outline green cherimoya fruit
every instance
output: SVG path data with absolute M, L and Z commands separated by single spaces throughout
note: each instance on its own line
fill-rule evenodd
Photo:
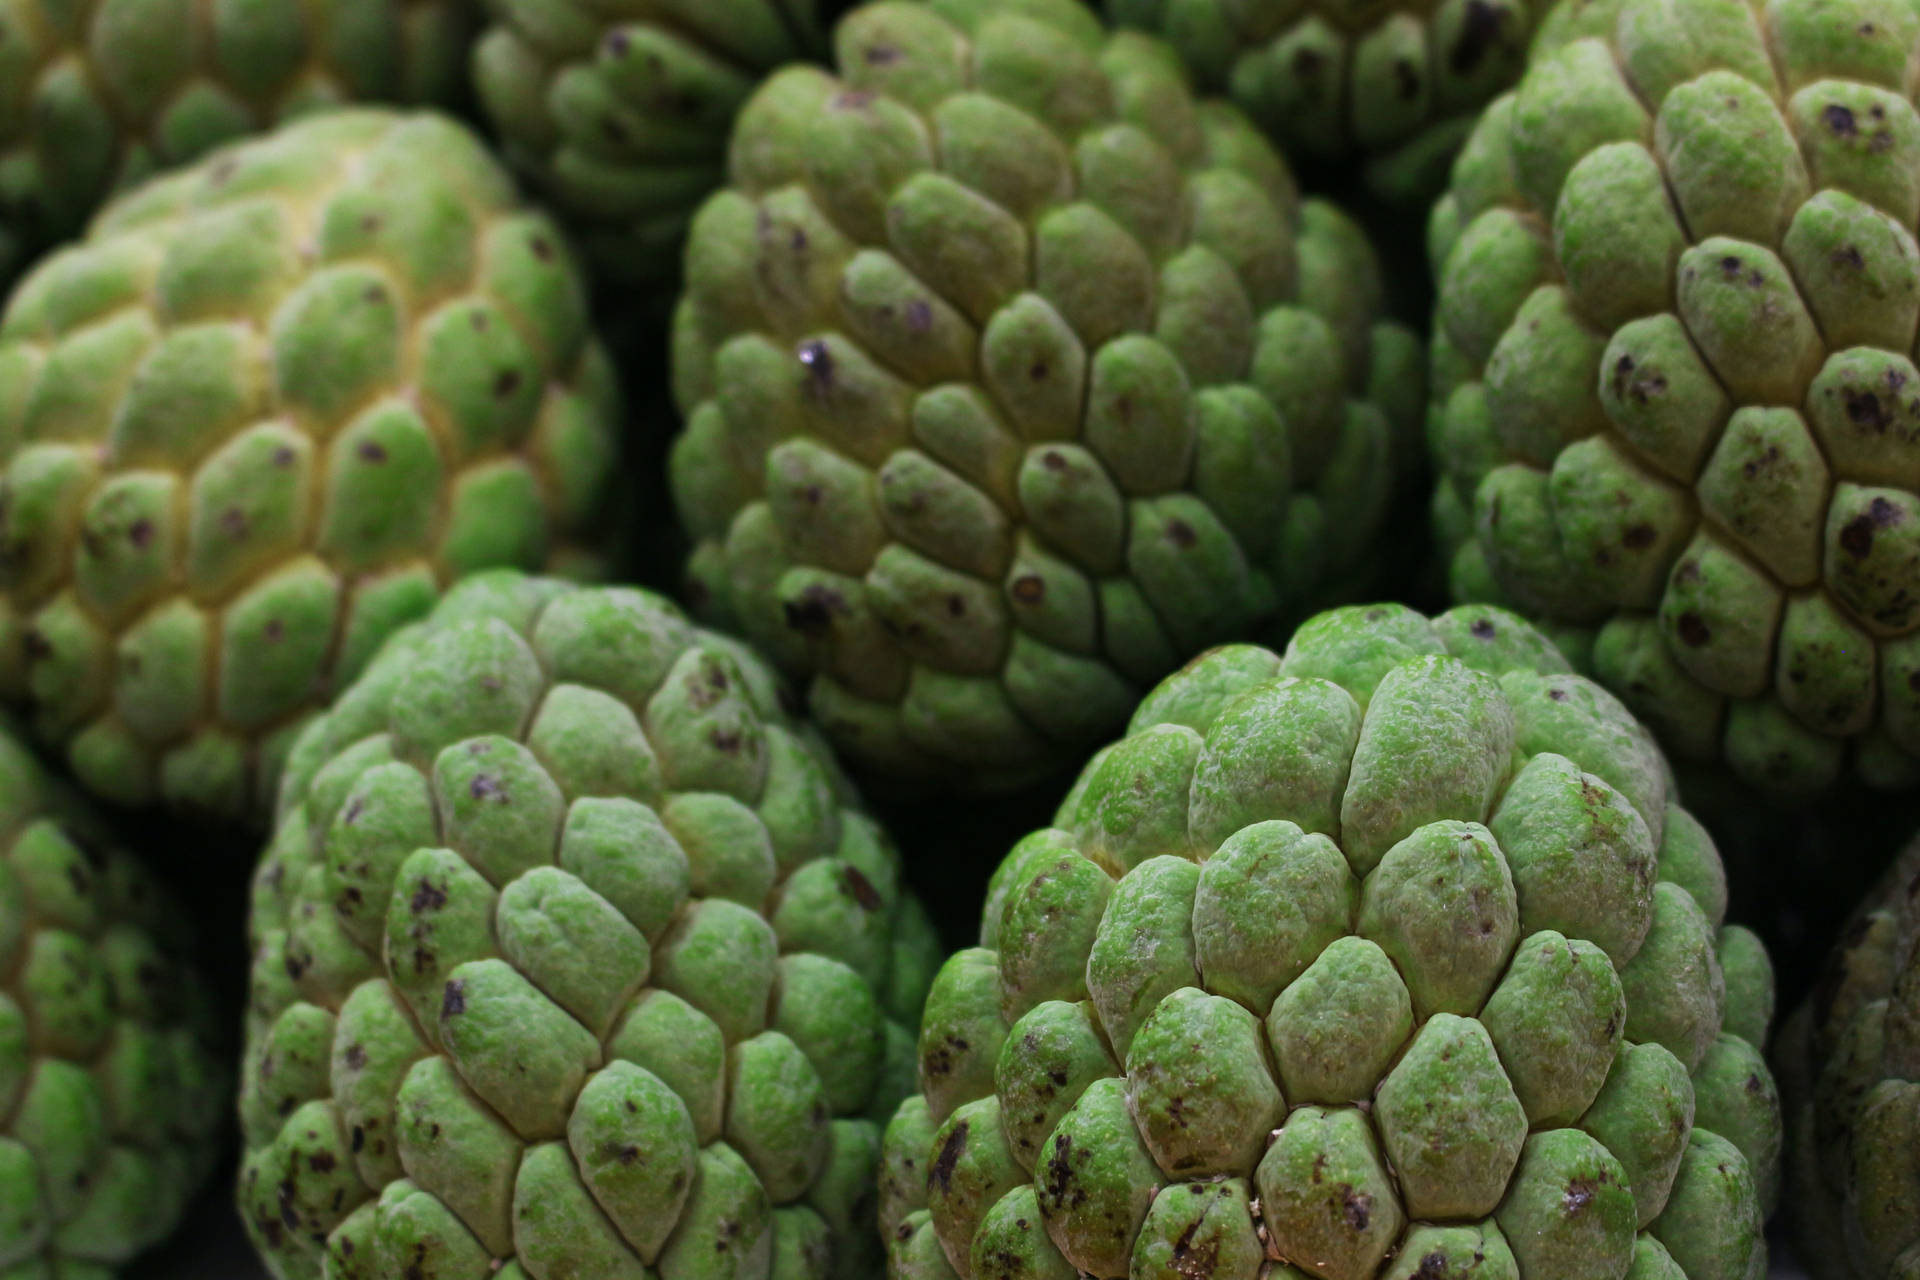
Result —
M 1247 645 L 1208 651 L 1141 702 L 1125 737 L 1094 756 L 1048 828 L 1021 840 L 989 883 L 979 947 L 954 955 L 935 978 L 922 1021 L 919 1095 L 897 1112 L 884 1145 L 882 1220 L 897 1280 L 1048 1278 L 1269 1280 L 1757 1280 L 1765 1271 L 1764 1212 L 1777 1195 L 1780 1105 L 1759 1046 L 1773 1011 L 1772 970 L 1754 934 L 1722 923 L 1728 889 L 1712 839 L 1676 801 L 1651 734 L 1515 614 L 1469 605 L 1430 621 L 1400 606 L 1349 606 L 1305 623 L 1282 655 Z
M 317 108 L 353 101 L 451 105 L 460 95 L 473 20 L 466 0 L 313 0 L 309 3 L 191 3 L 187 0 L 13 0 L 0 6 L 0 287 L 34 253 L 78 233 L 109 194 L 163 169 L 194 160 L 215 146 Z
M 1826 979 L 1783 1030 L 1781 1052 L 1790 1137 L 1789 1202 L 1793 1207 L 1803 1260 L 1817 1280 L 1912 1280 L 1920 1275 L 1920 840 L 1916 840 L 1867 900 L 1833 954 Z
M 312 117 L 151 183 L 105 210 L 85 242 L 50 257 L 18 287 L 0 323 L 0 694 L 27 702 L 42 739 L 63 748 L 82 783 L 121 803 L 165 802 L 227 816 L 264 813 L 291 737 L 399 624 L 425 614 L 446 582 L 477 567 L 575 565 L 612 463 L 618 398 L 610 363 L 590 332 L 583 283 L 550 219 L 520 203 L 507 176 L 470 133 L 441 116 L 362 109 Z
M 0 719 L 0 1274 L 22 1277 L 103 1278 L 171 1232 L 212 1168 L 229 1102 L 229 1080 L 212 1007 L 190 965 L 188 918 L 71 794 L 47 774 Z
M 1364 161 L 1366 181 L 1378 194 L 1396 201 L 1426 201 L 1445 185 L 1448 165 L 1485 103 L 1520 79 L 1536 14 L 1546 6 L 1542 0 L 1209 0 L 1104 0 L 1114 21 L 1159 32 L 1176 46 L 1206 88 L 1227 93 L 1293 157 L 1336 162 Z
M 1652 724 L 1676 759 L 1725 763 L 1735 776 L 1779 794 L 1820 794 L 1848 774 L 1885 788 L 1920 784 L 1920 373 L 1912 359 L 1920 305 L 1920 116 L 1912 102 L 1920 13 L 1903 0 L 1691 0 L 1602 0 L 1551 12 L 1522 85 L 1490 107 L 1460 156 L 1430 229 L 1439 277 L 1430 435 L 1441 472 L 1435 519 L 1459 549 L 1452 567 L 1457 598 L 1499 600 L 1565 632 L 1599 679 Z
M 764 75 L 787 62 L 824 53 L 826 41 L 815 0 L 651 0 L 638 6 L 604 6 L 587 0 L 487 0 L 493 19 L 474 48 L 473 67 L 477 93 L 509 159 L 563 215 L 594 267 L 628 283 L 651 284 L 675 275 L 687 223 L 700 202 L 725 180 L 727 144 L 734 117 Z
M 1380 321 L 1378 264 L 1359 230 L 1330 204 L 1298 201 L 1284 164 L 1234 107 L 1194 98 L 1172 50 L 1140 32 L 1107 33 L 1073 0 L 942 0 L 855 9 L 836 29 L 839 76 L 796 67 L 772 78 L 741 113 L 732 147 L 732 186 L 705 205 L 693 225 L 675 336 L 675 393 L 689 420 L 671 461 L 680 514 L 696 542 L 688 572 L 703 609 L 809 679 L 811 709 L 837 744 L 868 769 L 979 784 L 1010 783 L 1070 761 L 1115 732 L 1142 691 L 1192 653 L 1352 584 L 1375 544 L 1399 449 L 1390 423 L 1418 420 L 1420 350 L 1410 333 Z
M 880 1269 L 872 1198 L 883 1122 L 912 1086 L 916 1018 L 939 951 L 925 914 L 900 887 L 897 859 L 883 832 L 862 812 L 817 734 L 783 710 L 783 691 L 764 662 L 738 642 L 695 629 L 670 602 L 640 590 L 578 587 L 496 570 L 455 585 L 429 619 L 398 632 L 355 685 L 301 736 L 286 767 L 278 828 L 255 878 L 255 955 L 240 1113 L 247 1150 L 239 1178 L 239 1207 L 271 1269 L 280 1278 L 592 1277 L 596 1280 L 856 1280 Z

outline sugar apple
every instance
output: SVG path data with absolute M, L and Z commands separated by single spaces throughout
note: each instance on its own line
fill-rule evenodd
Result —
M 1916 840 L 1867 901 L 1835 952 L 1826 978 L 1813 999 L 1796 1012 L 1782 1034 L 1783 1083 L 1787 1085 L 1791 1137 L 1790 1190 L 1804 1259 L 1817 1280 L 1909 1280 L 1920 1275 L 1920 840 Z
M 468 132 L 443 117 L 366 109 L 315 116 L 152 183 L 108 208 L 83 244 L 52 256 L 21 284 L 0 322 L 0 694 L 29 701 L 38 728 L 93 790 L 127 804 L 159 799 L 228 817 L 264 811 L 291 737 L 399 624 L 424 614 L 449 579 L 480 566 L 577 564 L 611 465 L 619 410 L 611 365 L 589 331 L 583 283 L 550 219 L 518 202 L 509 179 Z
M 1458 598 L 1502 600 L 1559 629 L 1600 679 L 1654 726 L 1675 758 L 1717 763 L 1775 795 L 1821 795 L 1846 775 L 1889 789 L 1920 783 L 1920 377 L 1911 355 L 1920 314 L 1920 116 L 1914 105 L 1920 13 L 1902 0 L 1597 0 L 1557 7 L 1544 23 L 1524 82 L 1489 108 L 1461 155 L 1430 227 L 1438 278 L 1431 434 L 1440 469 L 1436 519 L 1460 548 L 1452 568 Z
M 1158 32 L 1175 45 L 1207 89 L 1227 93 L 1293 157 L 1336 163 L 1362 162 L 1365 180 L 1376 193 L 1398 203 L 1430 200 L 1445 184 L 1448 165 L 1485 103 L 1520 79 L 1536 13 L 1547 6 L 1540 0 L 1364 0 L 1105 0 L 1106 11 L 1116 22 Z
M 1514 614 L 1474 605 L 1429 620 L 1401 606 L 1350 606 L 1309 620 L 1281 655 L 1245 644 L 1205 652 L 1146 697 L 1121 740 L 1094 755 L 1048 828 L 1019 842 L 990 882 L 978 947 L 956 953 L 933 981 L 920 1038 L 920 1094 L 901 1106 L 885 1136 L 881 1210 L 895 1278 L 1231 1280 L 1758 1280 L 1766 1269 L 1762 1216 L 1777 1194 L 1779 1100 L 1761 1052 L 1774 996 L 1767 954 L 1751 932 L 1722 924 L 1728 890 L 1711 837 L 1674 799 L 1661 754 L 1631 714 Z
M 0 721 L 0 1275 L 101 1280 L 171 1232 L 211 1170 L 229 1101 L 218 1020 L 191 965 L 188 918 L 72 794 L 38 765 L 4 721 Z
M 285 770 L 278 827 L 255 878 L 255 954 L 240 1112 L 247 1149 L 239 1178 L 239 1208 L 276 1277 L 593 1277 L 597 1280 L 842 1279 L 879 1274 L 873 1188 L 883 1122 L 911 1087 L 918 1010 L 939 956 L 927 917 L 900 888 L 897 859 L 883 832 L 863 813 L 816 734 L 788 713 L 772 671 L 744 645 L 694 628 L 668 601 L 640 590 L 576 587 L 497 570 L 456 585 L 427 621 L 400 631 L 333 708 L 304 731 Z
M 0 8 L 0 288 L 33 253 L 77 234 L 108 195 L 159 170 L 192 161 L 218 144 L 314 109 L 353 100 L 449 105 L 459 97 L 474 21 L 466 0 L 327 0 L 200 4 L 184 0 L 12 0 Z
M 1074 0 L 898 0 L 856 8 L 835 31 L 839 77 L 806 66 L 777 73 L 744 108 L 733 139 L 730 185 L 695 218 L 674 337 L 674 389 L 688 423 L 671 456 L 673 491 L 694 545 L 688 575 L 705 616 L 743 632 L 808 684 L 811 709 L 837 744 L 866 769 L 940 783 L 1005 786 L 1067 763 L 1117 728 L 1143 689 L 1195 651 L 1360 578 L 1393 481 L 1394 422 L 1417 423 L 1423 355 L 1410 333 L 1379 319 L 1380 279 L 1370 245 L 1334 206 L 1298 199 L 1283 163 L 1235 108 L 1194 97 L 1170 48 L 1141 33 L 1109 34 Z
M 824 55 L 826 39 L 816 0 L 655 0 L 635 8 L 603 6 L 587 0 L 487 0 L 492 19 L 475 46 L 472 60 L 476 91 L 508 157 L 566 217 L 595 268 L 631 285 L 655 285 L 677 274 L 682 239 L 695 207 L 725 180 L 727 142 L 734 116 L 763 77 L 786 62 Z

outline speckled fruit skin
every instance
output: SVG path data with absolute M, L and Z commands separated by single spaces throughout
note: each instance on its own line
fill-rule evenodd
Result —
M 215 1011 L 189 961 L 190 920 L 70 791 L 47 774 L 0 718 L 0 1271 L 9 1276 L 105 1280 L 143 1250 L 168 1236 L 213 1167 L 230 1099 L 230 1079 Z
M 1304 624 L 1282 655 L 1247 645 L 1206 652 L 1147 695 L 1123 738 L 1094 756 L 1047 828 L 1019 842 L 989 882 L 979 946 L 954 955 L 932 983 L 920 1037 L 920 1094 L 901 1105 L 885 1139 L 881 1215 L 894 1280 L 1119 1280 L 1760 1280 L 1767 1266 L 1762 1220 L 1778 1195 L 1780 1103 L 1760 1050 L 1773 1009 L 1772 968 L 1755 935 L 1723 923 L 1728 887 L 1711 837 L 1675 800 L 1664 761 L 1645 728 L 1515 614 L 1474 605 L 1429 620 L 1397 604 L 1336 609 Z
M 880 1272 L 873 1195 L 882 1124 L 911 1086 L 919 1009 L 940 955 L 927 917 L 900 886 L 897 857 L 812 730 L 789 714 L 771 668 L 740 643 L 694 628 L 671 602 L 638 589 L 582 587 L 495 570 L 457 584 L 427 621 L 398 632 L 357 683 L 295 744 L 280 797 L 280 824 L 255 877 L 253 982 L 240 1110 L 246 1147 L 238 1206 L 271 1270 L 283 1280 L 593 1277 L 597 1280 L 854 1280 Z
M 1295 158 L 1343 165 L 1360 164 L 1374 193 L 1406 208 L 1422 207 L 1444 188 L 1449 164 L 1484 104 L 1520 79 L 1535 18 L 1547 5 L 1541 0 L 1248 0 L 1104 0 L 1110 20 L 1161 34 L 1177 48 L 1207 90 L 1226 93 Z
M 1909 792 L 1920 779 L 1920 380 L 1911 356 L 1920 309 L 1920 112 L 1920 14 L 1902 0 L 1599 1 L 1559 6 L 1543 24 L 1526 79 L 1488 109 L 1462 153 L 1429 228 L 1438 278 L 1429 441 L 1442 473 L 1434 516 L 1450 545 L 1455 598 L 1506 602 L 1554 629 L 1580 662 L 1652 724 L 1676 759 L 1718 764 L 1775 798 L 1816 798 L 1845 778 Z
M 229 0 L 200 6 L 185 0 L 14 0 L 0 7 L 0 289 L 38 252 L 78 233 L 109 195 L 159 171 L 195 160 L 213 147 L 314 110 L 352 101 L 451 106 L 462 90 L 462 71 L 476 20 L 466 0 Z
M 728 137 L 736 114 L 764 76 L 788 62 L 821 57 L 827 43 L 815 0 L 656 0 L 620 9 L 583 0 L 486 0 L 491 20 L 473 51 L 473 74 L 481 105 L 500 136 L 502 151 L 564 218 L 594 268 L 637 288 L 656 286 L 676 276 L 687 224 L 700 202 L 725 181 Z
M 1140 32 L 1104 33 L 1093 11 L 1068 0 L 905 0 L 857 8 L 835 30 L 838 74 L 796 67 L 775 75 L 744 108 L 733 139 L 730 185 L 696 215 L 674 335 L 674 391 L 688 421 L 670 464 L 679 511 L 696 544 L 688 569 L 698 607 L 806 679 L 811 711 L 852 762 L 879 775 L 965 787 L 1009 786 L 1067 764 L 1117 729 L 1142 691 L 1193 652 L 1363 580 L 1408 427 L 1417 430 L 1421 352 L 1411 333 L 1381 321 L 1378 264 L 1357 227 L 1327 203 L 1298 200 L 1282 161 L 1234 107 L 1194 97 L 1170 48 Z
M 1801 1255 L 1816 1280 L 1909 1280 L 1920 1275 L 1920 845 L 1918 838 L 1870 894 L 1831 957 L 1828 972 L 1813 998 L 1790 1017 L 1780 1037 L 1781 1072 L 1791 1138 L 1788 1188 Z
M 25 702 L 40 736 L 63 751 L 83 784 L 116 802 L 197 810 L 227 819 L 265 819 L 286 745 L 397 626 L 423 615 L 452 578 L 488 566 L 587 568 L 619 425 L 613 369 L 589 328 L 583 283 L 550 219 L 520 203 L 506 174 L 467 130 L 440 116 L 363 109 L 310 118 L 148 184 L 105 210 L 84 242 L 48 258 L 17 288 L 0 322 L 0 695 Z

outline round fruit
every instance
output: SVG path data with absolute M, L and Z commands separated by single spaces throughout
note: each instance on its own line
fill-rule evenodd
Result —
M 1104 0 L 1113 21 L 1158 32 L 1175 45 L 1207 89 L 1227 93 L 1293 157 L 1335 163 L 1364 162 L 1365 181 L 1380 195 L 1402 203 L 1425 202 L 1446 184 L 1447 167 L 1485 102 L 1514 84 L 1524 68 L 1529 36 L 1543 0 L 1372 0 L 1358 4 L 1327 0 Z
M 688 572 L 701 607 L 808 680 L 810 706 L 834 741 L 869 770 L 963 785 L 1008 785 L 1065 764 L 1115 730 L 1144 689 L 1193 652 L 1356 581 L 1375 546 L 1399 451 L 1387 408 L 1417 419 L 1420 351 L 1409 333 L 1379 321 L 1380 283 L 1373 253 L 1355 226 L 1329 204 L 1299 201 L 1282 162 L 1234 107 L 1195 99 L 1170 48 L 1140 33 L 1109 34 L 1074 0 L 901 0 L 858 8 L 837 27 L 839 77 L 808 67 L 776 74 L 744 108 L 733 142 L 731 184 L 696 216 L 675 335 L 675 391 L 689 422 L 671 461 L 680 514 L 696 542 Z
M 662 0 L 633 10 L 597 5 L 587 0 L 487 0 L 493 20 L 475 47 L 473 66 L 478 95 L 508 158 L 564 216 L 595 268 L 630 283 L 649 284 L 678 274 L 680 247 L 692 212 L 725 178 L 728 136 L 737 112 L 764 76 L 789 61 L 822 55 L 826 43 L 814 0 Z
M 1143 700 L 1124 738 L 1094 756 L 1048 828 L 1019 842 L 989 884 L 979 947 L 956 954 L 933 981 L 920 1036 L 920 1095 L 903 1104 L 886 1134 L 882 1218 L 896 1279 L 1036 1277 L 1395 1280 L 1470 1274 L 1490 1280 L 1744 1280 L 1765 1273 L 1764 1211 L 1775 1199 L 1781 1117 L 1760 1050 L 1772 1011 L 1772 973 L 1754 935 L 1722 924 L 1727 887 L 1712 839 L 1674 800 L 1662 756 L 1631 714 L 1514 614 L 1472 605 L 1433 619 L 1388 605 L 1341 608 L 1305 623 L 1282 654 L 1236 645 L 1202 654 Z
M 14 0 L 0 7 L 0 288 L 38 251 L 77 234 L 108 195 L 163 169 L 194 160 L 215 146 L 306 112 L 350 100 L 450 105 L 460 93 L 472 27 L 469 6 L 456 0 L 316 0 L 312 3 L 192 4 L 185 0 Z
M 63 748 L 83 783 L 120 803 L 163 801 L 232 817 L 264 811 L 291 737 L 398 625 L 424 614 L 450 579 L 486 565 L 537 567 L 576 560 L 610 469 L 618 414 L 612 368 L 589 332 L 583 284 L 550 220 L 518 202 L 510 180 L 468 132 L 442 117 L 363 110 L 322 115 L 221 152 L 125 197 L 102 214 L 86 242 L 48 258 L 16 291 L 0 323 L 0 694 L 28 700 L 38 732 Z
M 255 879 L 253 984 L 240 1111 L 246 1144 L 238 1201 L 257 1245 L 280 1280 L 346 1275 L 838 1280 L 878 1274 L 880 1245 L 873 1232 L 874 1171 L 884 1119 L 912 1087 L 913 1027 L 938 955 L 930 924 L 900 887 L 897 857 L 810 730 L 783 710 L 782 690 L 763 661 L 738 643 L 696 629 L 666 600 L 635 589 L 582 588 L 499 570 L 465 579 L 427 621 L 398 632 L 354 686 L 304 732 L 288 761 L 277 831 Z
M 1816 1280 L 1904 1280 L 1920 1274 L 1920 844 L 1917 839 L 1864 904 L 1831 959 L 1829 971 L 1813 1000 L 1796 1012 L 1782 1035 L 1791 1133 L 1790 1193 L 1803 1257 Z
M 213 1166 L 230 1099 L 215 1013 L 190 965 L 188 919 L 74 796 L 48 776 L 0 720 L 0 1265 L 12 1276 L 104 1277 L 171 1233 Z
M 1506 602 L 1564 634 L 1599 678 L 1656 728 L 1677 759 L 1725 762 L 1737 776 L 1774 794 L 1817 795 L 1848 773 L 1887 789 L 1920 784 L 1920 374 L 1912 360 L 1920 309 L 1920 121 L 1911 71 L 1920 13 L 1901 1 L 1604 0 L 1553 10 L 1521 86 L 1489 108 L 1461 155 L 1431 225 L 1439 272 L 1431 431 L 1444 482 L 1435 501 L 1444 536 L 1461 544 L 1452 569 L 1457 597 Z

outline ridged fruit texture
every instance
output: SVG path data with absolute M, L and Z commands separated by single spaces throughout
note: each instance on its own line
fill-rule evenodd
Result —
M 1157 32 L 1174 44 L 1207 89 L 1228 94 L 1293 158 L 1361 166 L 1368 184 L 1381 196 L 1410 203 L 1428 201 L 1445 185 L 1448 165 L 1484 104 L 1520 79 L 1540 0 L 1365 0 L 1105 0 L 1106 11 L 1114 22 Z
M 1783 1076 L 1789 1088 L 1791 1146 L 1789 1188 L 1802 1256 L 1815 1280 L 1903 1280 L 1920 1274 L 1920 841 L 1915 841 L 1861 908 L 1830 960 L 1828 972 L 1812 1000 L 1791 1019 L 1782 1037 Z
M 1047 828 L 1020 841 L 989 883 L 979 947 L 954 955 L 933 982 L 920 1038 L 921 1095 L 903 1104 L 886 1134 L 882 1213 L 894 1278 L 1303 1280 L 1757 1280 L 1766 1273 L 1762 1214 L 1776 1200 L 1781 1125 L 1777 1092 L 1760 1053 L 1773 1003 L 1771 968 L 1755 935 L 1723 923 L 1727 885 L 1711 838 L 1675 801 L 1657 746 L 1627 711 L 1514 614 L 1474 605 L 1429 620 L 1398 605 L 1322 613 L 1299 630 L 1283 655 L 1247 645 L 1210 650 L 1164 682 L 1141 703 L 1124 738 L 1095 755 Z
M 77 234 L 112 191 L 196 158 L 220 144 L 315 109 L 352 101 L 451 105 L 461 92 L 474 19 L 464 0 L 292 0 L 197 5 L 185 0 L 16 0 L 0 8 L 0 287 L 39 250 Z
M 1194 651 L 1361 578 L 1394 476 L 1394 422 L 1417 418 L 1420 351 L 1410 333 L 1380 322 L 1378 267 L 1358 229 L 1329 204 L 1298 201 L 1283 163 L 1234 107 L 1194 97 L 1171 49 L 1142 33 L 1109 34 L 1073 0 L 940 0 L 867 5 L 836 28 L 838 77 L 807 67 L 776 74 L 744 109 L 732 145 L 732 184 L 696 216 L 675 335 L 674 390 L 689 422 L 671 460 L 674 491 L 695 545 L 688 572 L 703 609 L 809 679 L 809 704 L 831 738 L 862 765 L 892 774 L 992 787 L 1065 764 L 1115 731 L 1143 690 Z
M 144 1249 L 169 1235 L 213 1166 L 231 1095 L 217 1018 L 189 961 L 190 920 L 64 788 L 53 781 L 0 721 L 0 1273 L 22 1276 L 106 1278 Z
M 763 77 L 788 62 L 821 57 L 827 43 L 814 0 L 651 0 L 636 6 L 603 6 L 584 0 L 487 0 L 492 19 L 474 49 L 475 89 L 509 159 L 561 213 L 595 268 L 632 284 L 649 285 L 676 276 L 686 224 L 701 201 L 725 181 L 728 139 L 735 116 Z
M 593 1277 L 597 1280 L 850 1280 L 879 1274 L 873 1183 L 883 1122 L 912 1087 L 914 1028 L 939 949 L 925 915 L 901 890 L 896 856 L 811 730 L 785 712 L 773 672 L 743 645 L 694 628 L 667 600 L 637 590 L 575 587 L 503 571 L 467 578 L 426 622 L 403 631 L 294 749 L 281 799 L 281 823 L 255 878 L 253 983 L 240 1110 L 247 1149 L 238 1186 L 241 1214 L 276 1277 Z
M 1776 795 L 1819 795 L 1847 775 L 1887 789 L 1920 784 L 1920 378 L 1912 357 L 1920 311 L 1920 112 L 1920 13 L 1901 1 L 1603 0 L 1557 8 L 1542 29 L 1527 78 L 1485 114 L 1454 169 L 1451 193 L 1433 213 L 1431 244 L 1439 272 L 1431 429 L 1442 485 L 1436 511 L 1448 539 L 1464 543 L 1452 567 L 1457 598 L 1501 600 L 1554 627 L 1656 731 L 1676 758 L 1726 764 L 1739 777 Z
M 0 329 L 0 694 L 26 699 L 40 734 L 63 749 L 83 783 L 115 801 L 192 807 L 230 818 L 265 816 L 287 743 L 396 626 L 423 615 L 452 577 L 494 564 L 534 568 L 577 561 L 614 457 L 619 399 L 610 365 L 589 331 L 583 283 L 550 219 L 518 202 L 510 179 L 470 133 L 441 116 L 362 110 L 316 117 L 152 183 L 106 210 L 85 242 L 49 258 L 14 293 Z

